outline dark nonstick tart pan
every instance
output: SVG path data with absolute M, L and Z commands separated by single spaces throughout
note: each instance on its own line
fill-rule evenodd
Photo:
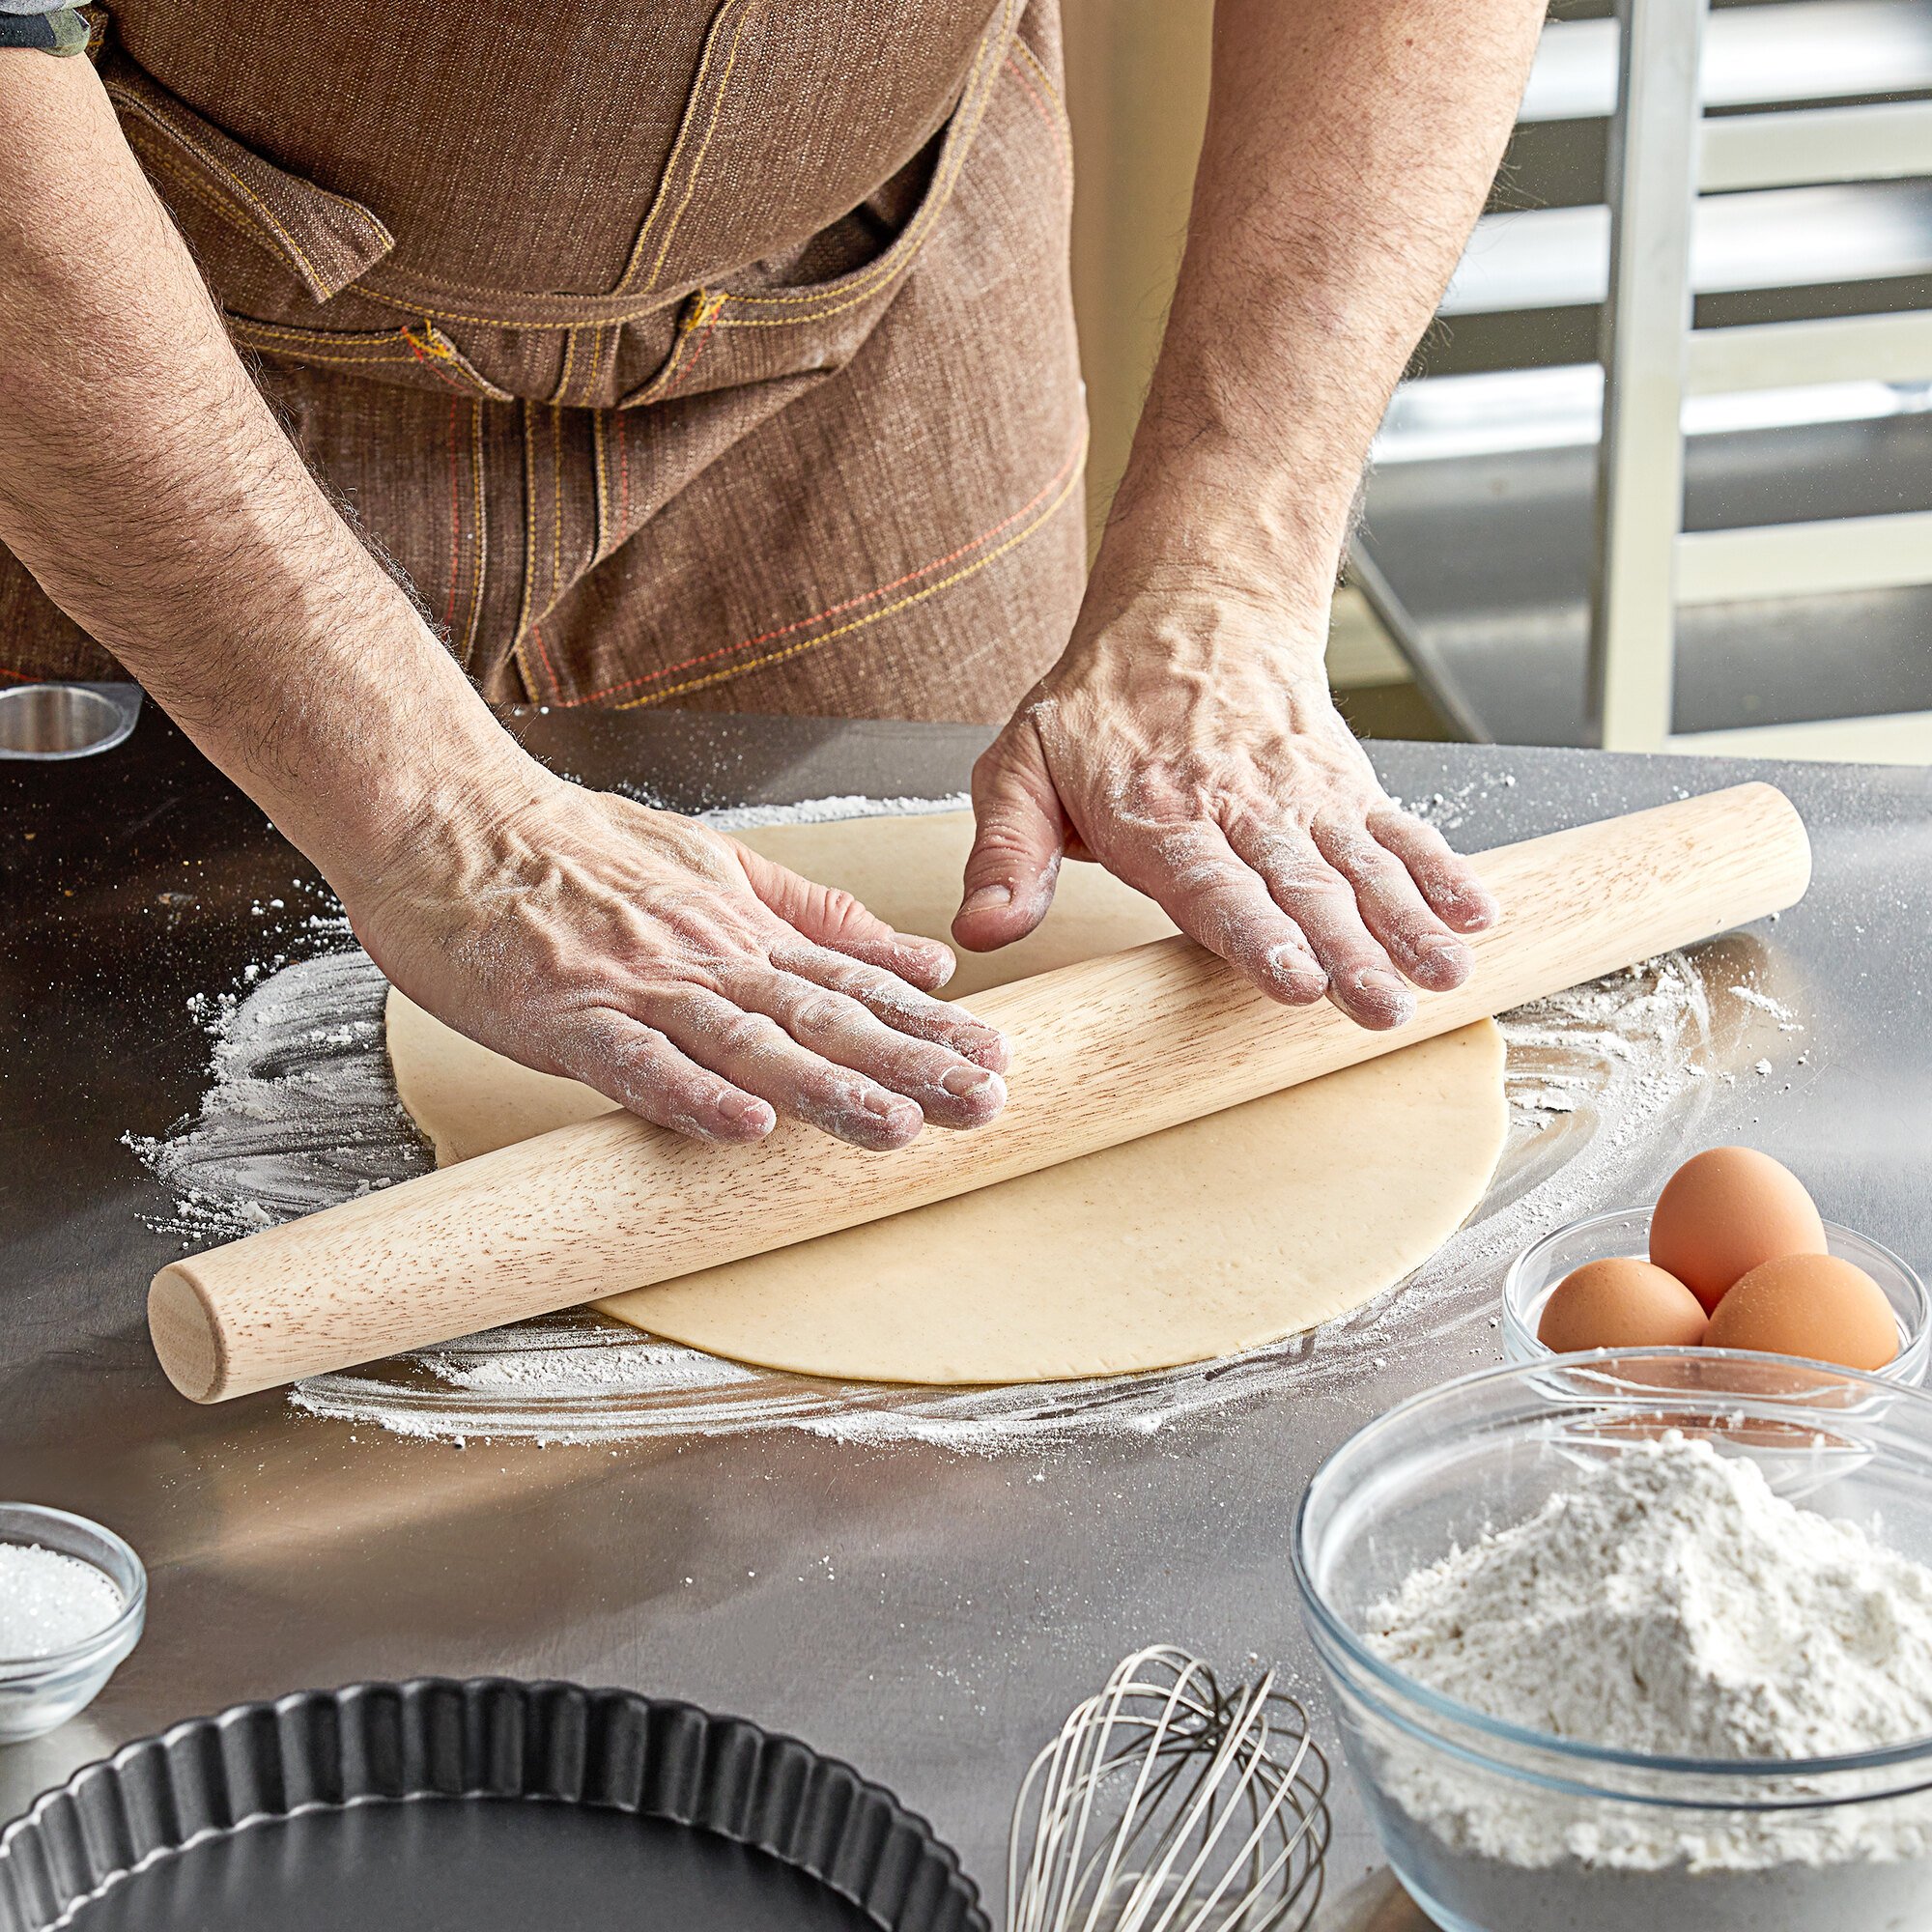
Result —
M 290 1695 L 185 1722 L 79 1772 L 0 1834 L 0 1932 L 541 1932 L 578 1926 L 641 1932 L 990 1932 L 974 1885 L 927 1825 L 882 1788 L 797 1741 L 682 1703 L 567 1684 L 424 1679 Z

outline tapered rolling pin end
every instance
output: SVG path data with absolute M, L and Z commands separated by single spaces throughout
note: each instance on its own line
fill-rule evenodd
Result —
M 1767 781 L 1751 781 L 1734 789 L 1765 817 L 1765 850 L 1778 859 L 1775 869 L 1781 883 L 1785 909 L 1801 900 L 1808 889 L 1813 869 L 1813 855 L 1808 834 L 1795 804 L 1781 791 Z
M 148 1318 L 153 1344 L 168 1378 L 181 1393 L 196 1403 L 208 1404 L 221 1399 L 227 1378 L 227 1350 L 217 1311 L 188 1274 L 178 1265 L 169 1265 L 153 1277 L 148 1297 Z

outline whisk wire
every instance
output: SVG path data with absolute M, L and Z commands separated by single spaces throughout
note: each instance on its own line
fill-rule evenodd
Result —
M 1077 1706 L 1027 1772 L 1014 1807 L 1008 1861 L 1009 1932 L 1277 1932 L 1305 1925 L 1319 1900 L 1327 1839 L 1326 1767 L 1298 1704 L 1277 1689 L 1273 1675 L 1225 1693 L 1208 1666 L 1173 1646 L 1153 1645 L 1121 1661 L 1102 1690 Z

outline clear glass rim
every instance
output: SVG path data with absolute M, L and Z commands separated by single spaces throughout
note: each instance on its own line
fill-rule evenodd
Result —
M 58 1674 L 66 1667 L 93 1661 L 137 1628 L 144 1614 L 148 1584 L 145 1567 L 131 1546 L 108 1527 L 78 1514 L 41 1504 L 3 1502 L 0 1507 L 9 1517 L 24 1516 L 62 1525 L 97 1540 L 127 1566 L 133 1582 L 124 1593 L 123 1608 L 112 1622 L 93 1634 L 60 1650 L 29 1658 L 0 1657 L 0 1685 Z M 0 1521 L 0 1542 L 14 1543 L 24 1541 Z M 96 1562 L 94 1566 L 120 1589 L 120 1582 Z
M 1340 1457 L 1370 1438 L 1392 1432 L 1428 1407 L 1485 1384 L 1548 1378 L 1553 1370 L 1572 1372 L 1618 1363 L 1707 1360 L 1710 1351 L 1680 1348 L 1599 1350 L 1477 1370 L 1411 1396 L 1358 1429 L 1325 1458 L 1304 1489 L 1293 1521 L 1291 1563 L 1301 1604 L 1317 1634 L 1397 1700 L 1484 1738 L 1541 1753 L 1574 1765 L 1756 1784 L 1805 1777 L 1825 1778 L 1915 1766 L 1928 1774 L 1917 1785 L 1833 1797 L 1822 1794 L 1778 1804 L 1634 1794 L 1613 1786 L 1589 1786 L 1591 1792 L 1627 1801 L 1706 1809 L 1819 1808 L 1906 1795 L 1932 1780 L 1932 1734 L 1865 1751 L 1799 1759 L 1712 1759 L 1660 1755 L 1600 1747 L 1508 1722 L 1429 1688 L 1375 1655 L 1316 1586 L 1308 1559 L 1308 1520 L 1318 1488 Z M 1798 1369 L 1863 1385 L 1884 1403 L 1920 1404 L 1932 1430 L 1932 1395 L 1915 1385 L 1804 1358 L 1728 1350 L 1739 1361 Z M 1723 1391 L 1657 1389 L 1606 1379 L 1601 1390 L 1576 1399 L 1577 1407 L 1653 1406 L 1662 1400 L 1723 1399 Z M 1504 1758 L 1481 1758 L 1489 1768 L 1517 1779 L 1536 1779 L 1536 1771 Z M 1424 1731 L 1430 1743 L 1469 1759 L 1481 1756 L 1471 1747 Z M 1776 1410 L 1780 1399 L 1755 1391 L 1729 1399 Z M 1786 1413 L 1815 1416 L 1821 1413 L 1791 1403 Z
M 1517 1286 L 1537 1257 L 1556 1242 L 1639 1217 L 1646 1225 L 1655 1208 L 1633 1206 L 1606 1210 L 1561 1225 L 1537 1237 L 1516 1256 L 1506 1271 L 1501 1293 L 1501 1320 L 1505 1338 L 1541 1367 L 1557 1358 L 1527 1324 Z M 1932 1350 L 1932 1295 L 1915 1268 L 1895 1252 L 1861 1231 L 1820 1217 L 1827 1234 L 1847 1238 L 1853 1245 L 1866 1248 L 1895 1269 L 1907 1287 L 1914 1308 L 1914 1320 L 1908 1326 L 1895 1358 L 1875 1378 L 1894 1387 L 1915 1379 L 1906 1373 L 1912 1363 Z M 1641 1352 L 1620 1349 L 1617 1353 Z

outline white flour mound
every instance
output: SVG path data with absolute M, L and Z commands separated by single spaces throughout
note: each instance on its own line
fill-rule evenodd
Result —
M 1498 1719 L 1558 1738 L 1643 1754 L 1763 1763 L 1766 1779 L 1737 1794 L 1781 1809 L 1698 1808 L 1575 1795 L 1458 1762 L 1390 1733 L 1374 1767 L 1385 1830 L 1410 1885 L 1469 1923 L 1559 1932 L 1891 1932 L 1932 1925 L 1932 1798 L 1922 1791 L 1848 1804 L 1844 1773 L 1832 1784 L 1776 1770 L 1782 1761 L 1860 1752 L 1932 1736 L 1932 1571 L 1872 1541 L 1859 1525 L 1798 1507 L 1774 1493 L 1756 1463 L 1671 1432 L 1592 1467 L 1531 1517 L 1415 1572 L 1367 1614 L 1369 1648 L 1419 1683 Z M 1910 1784 L 1903 1769 L 1872 1790 Z
M 1773 1492 L 1756 1463 L 1674 1433 L 1620 1453 L 1547 1501 L 1535 1516 L 1411 1575 L 1395 1596 L 1371 1609 L 1375 1653 L 1431 1688 L 1507 1722 L 1573 1741 L 1648 1754 L 1715 1759 L 1782 1759 L 1845 1754 L 1932 1735 L 1932 1571 L 1870 1541 L 1858 1525 L 1795 1506 Z

